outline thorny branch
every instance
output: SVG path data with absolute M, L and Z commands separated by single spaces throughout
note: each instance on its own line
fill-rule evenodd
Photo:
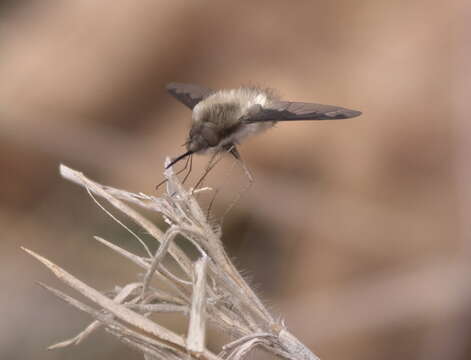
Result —
M 319 360 L 316 356 L 287 330 L 283 322 L 275 319 L 233 265 L 222 246 L 220 230 L 210 225 L 204 213 L 193 196 L 194 190 L 185 190 L 171 168 L 163 173 L 167 179 L 167 194 L 161 197 L 132 193 L 99 184 L 89 179 L 79 172 L 62 165 L 59 170 L 63 177 L 84 187 L 97 204 L 138 239 L 147 255 L 139 256 L 117 246 L 99 237 L 95 239 L 145 270 L 143 279 L 117 289 L 111 298 L 92 288 L 50 261 L 28 249 L 23 249 L 41 262 L 63 282 L 96 304 L 95 309 L 55 289 L 42 285 L 53 294 L 69 304 L 90 315 L 95 320 L 77 336 L 50 346 L 54 349 L 78 344 L 101 327 L 124 343 L 142 353 L 145 359 L 170 359 L 237 360 L 244 359 L 255 347 L 259 347 L 280 357 L 292 360 Z M 155 255 L 151 253 L 143 241 L 104 207 L 94 196 L 103 198 L 147 232 L 159 245 Z M 189 320 L 187 335 L 183 336 L 150 319 L 150 314 L 176 311 L 186 316 Z M 206 328 L 214 324 L 235 339 L 222 347 L 218 355 L 206 347 Z M 164 232 L 126 203 L 159 213 L 169 226 Z M 201 253 L 195 262 L 174 240 L 179 235 L 192 244 Z M 170 258 L 178 267 L 168 265 Z

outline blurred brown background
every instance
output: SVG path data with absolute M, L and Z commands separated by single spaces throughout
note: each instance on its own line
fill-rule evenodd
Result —
M 468 169 L 471 131 L 468 121 L 470 85 L 469 1 L 366 1 L 228 2 L 204 1 L 62 1 L 3 1 L 0 6 L 0 216 L 1 236 L 0 359 L 140 359 L 138 355 L 103 333 L 76 348 L 46 353 L 45 346 L 76 334 L 90 320 L 34 285 L 36 279 L 57 285 L 48 272 L 18 249 L 22 245 L 41 253 L 94 286 L 105 289 L 135 277 L 136 269 L 93 241 L 94 234 L 119 242 L 130 241 L 129 236 L 91 201 L 83 190 L 58 178 L 57 166 L 62 162 L 105 184 L 151 194 L 162 177 L 163 158 L 181 153 L 192 113 L 165 93 L 164 86 L 169 81 L 193 82 L 215 88 L 254 83 L 275 88 L 287 99 L 339 105 L 363 111 L 362 117 L 347 121 L 285 123 L 241 146 L 241 153 L 257 180 L 224 221 L 224 239 L 230 252 L 274 311 L 283 316 L 289 328 L 323 359 L 441 359 L 471 359 L 471 308 L 470 249 L 471 175 Z M 246 183 L 242 170 L 227 156 L 205 183 L 220 189 L 215 206 L 220 215 Z M 208 157 L 196 157 L 192 181 L 200 174 Z

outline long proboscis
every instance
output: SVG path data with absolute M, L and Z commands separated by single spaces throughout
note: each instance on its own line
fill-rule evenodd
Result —
M 195 152 L 191 151 L 188 151 L 183 154 L 179 156 L 170 162 L 171 163 L 167 165 L 166 168 L 167 169 L 174 165 L 176 163 L 188 156 L 192 155 Z

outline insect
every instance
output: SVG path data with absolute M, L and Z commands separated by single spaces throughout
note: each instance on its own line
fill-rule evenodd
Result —
M 206 153 L 212 151 L 214 155 L 223 151 L 231 153 L 238 160 L 242 160 L 236 146 L 247 137 L 272 127 L 279 121 L 316 120 L 328 120 L 352 118 L 360 115 L 361 112 L 336 106 L 302 102 L 280 101 L 270 90 L 254 87 L 243 87 L 231 89 L 214 90 L 194 84 L 174 83 L 167 84 L 167 91 L 181 102 L 192 110 L 192 123 L 186 145 L 187 151 L 172 160 L 165 168 L 170 167 L 181 160 L 194 154 Z

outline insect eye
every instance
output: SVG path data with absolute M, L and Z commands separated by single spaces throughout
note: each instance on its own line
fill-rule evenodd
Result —
M 216 131 L 212 128 L 208 126 L 206 126 L 202 128 L 201 134 L 204 139 L 205 139 L 209 146 L 215 146 L 217 145 L 219 141 Z

